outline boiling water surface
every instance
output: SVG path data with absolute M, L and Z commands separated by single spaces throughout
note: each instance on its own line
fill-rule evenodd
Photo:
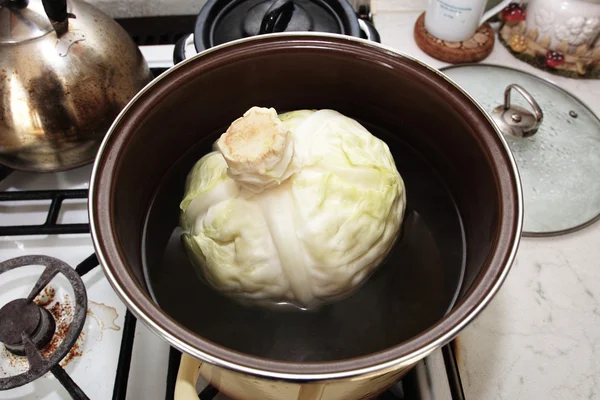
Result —
M 388 144 L 405 183 L 407 195 L 407 207 L 401 236 L 389 256 L 380 267 L 356 293 L 346 299 L 309 311 L 271 310 L 243 305 L 219 293 L 200 280 L 186 254 L 180 239 L 181 232 L 178 227 L 179 205 L 183 195 L 186 176 L 196 161 L 210 150 L 216 134 L 199 143 L 177 162 L 165 176 L 152 202 L 146 223 L 143 242 L 144 273 L 154 299 L 163 310 L 182 325 L 214 343 L 248 354 L 283 361 L 311 362 L 341 360 L 380 351 L 407 340 L 428 328 L 442 317 L 452 306 L 461 284 L 465 262 L 464 237 L 460 216 L 451 196 L 441 179 L 421 155 L 396 137 L 371 125 L 364 124 L 370 131 Z

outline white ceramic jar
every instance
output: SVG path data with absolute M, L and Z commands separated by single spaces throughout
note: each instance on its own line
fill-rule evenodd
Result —
M 593 47 L 597 40 L 600 30 L 600 0 L 530 0 L 527 9 L 527 30 L 537 29 L 540 37 L 551 36 L 550 49 L 555 49 L 560 42 L 567 42 L 572 48 L 584 44 Z

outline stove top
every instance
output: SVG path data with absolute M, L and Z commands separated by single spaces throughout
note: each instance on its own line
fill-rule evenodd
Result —
M 86 206 L 91 165 L 69 171 L 50 174 L 26 173 L 0 169 L 0 298 L 0 358 L 0 399 L 106 399 L 173 399 L 174 390 L 181 354 L 140 324 L 119 299 L 106 279 L 94 253 L 89 231 Z M 391 389 L 377 399 L 464 399 L 453 350 L 450 344 L 422 361 Z M 158 17 L 118 20 L 137 43 L 156 76 L 172 66 L 173 44 L 193 28 L 194 16 L 180 17 Z M 200 400 L 227 400 L 225 396 L 200 379 L 197 385 Z

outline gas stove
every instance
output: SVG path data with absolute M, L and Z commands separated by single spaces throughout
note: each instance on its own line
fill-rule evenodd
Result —
M 98 263 L 92 244 L 86 206 L 91 165 L 69 171 L 49 174 L 40 174 L 0 170 L 0 343 L 0 399 L 114 399 L 173 399 L 175 385 L 181 354 L 152 333 L 129 312 L 112 289 Z M 450 344 L 422 361 L 399 382 L 377 399 L 464 399 L 453 348 Z M 172 66 L 174 43 L 192 29 L 195 16 L 178 17 L 153 17 L 118 20 L 137 43 L 156 77 Z M 196 387 L 201 400 L 227 400 L 225 396 L 200 379 Z

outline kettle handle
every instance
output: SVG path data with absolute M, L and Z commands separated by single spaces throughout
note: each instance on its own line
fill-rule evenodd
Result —
M 68 31 L 68 17 L 75 17 L 67 12 L 67 0 L 42 0 L 42 2 L 45 12 L 49 19 L 58 36 L 61 36 Z

